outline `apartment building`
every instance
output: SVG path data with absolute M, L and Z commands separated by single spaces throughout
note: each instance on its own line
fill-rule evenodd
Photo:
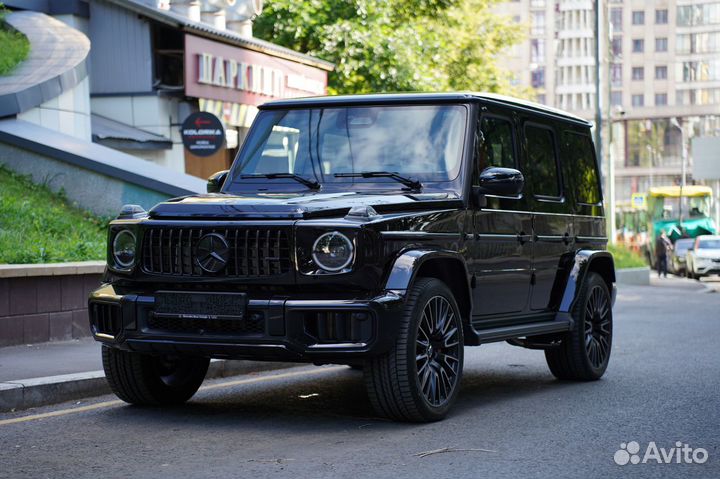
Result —
M 603 0 L 601 4 L 600 32 L 601 68 L 601 100 L 603 111 L 605 153 L 614 159 L 616 180 L 615 197 L 619 204 L 629 201 L 632 193 L 646 191 L 648 187 L 680 183 L 684 147 L 688 149 L 687 174 L 688 183 L 692 183 L 692 153 L 689 147 L 692 136 L 720 136 L 720 1 L 694 0 Z M 538 102 L 573 112 L 590 120 L 595 118 L 595 0 L 521 0 L 502 3 L 501 10 L 527 26 L 527 39 L 512 49 L 503 65 L 514 73 L 517 84 L 530 88 Z

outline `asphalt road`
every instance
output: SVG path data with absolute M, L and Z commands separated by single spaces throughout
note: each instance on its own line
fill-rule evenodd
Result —
M 454 413 L 443 422 L 421 425 L 391 423 L 374 417 L 365 395 L 360 373 L 344 367 L 305 367 L 229 380 L 209 381 L 191 402 L 179 408 L 159 410 L 126 406 L 109 396 L 77 404 L 67 404 L 0 416 L 0 477 L 93 477 L 251 478 L 274 477 L 328 478 L 567 477 L 720 477 L 720 293 L 705 293 L 697 283 L 674 279 L 656 282 L 652 287 L 622 287 L 615 310 L 615 339 L 610 366 L 604 379 L 591 383 L 559 382 L 549 374 L 542 353 L 499 344 L 467 349 L 461 395 Z M 678 441 L 708 451 L 705 464 L 616 464 L 613 458 L 623 442 L 638 441 L 641 457 L 650 441 L 667 450 Z M 453 448 L 423 457 L 418 453 Z

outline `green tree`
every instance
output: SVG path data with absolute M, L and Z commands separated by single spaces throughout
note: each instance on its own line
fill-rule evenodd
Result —
M 329 93 L 356 93 L 402 91 L 478 90 L 519 94 L 518 90 L 510 88 L 509 75 L 497 67 L 494 59 L 522 36 L 520 26 L 512 24 L 508 17 L 492 13 L 491 8 L 498 0 L 312 0 L 300 2 L 296 0 L 270 0 L 255 23 L 254 30 L 257 37 L 334 62 L 337 68 L 329 76 Z

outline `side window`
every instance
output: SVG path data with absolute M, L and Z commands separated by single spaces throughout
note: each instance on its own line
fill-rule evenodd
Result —
M 577 203 L 594 205 L 599 204 L 601 200 L 597 167 L 592 142 L 589 136 L 584 135 L 577 133 L 565 132 L 564 137 L 566 149 L 566 154 L 563 156 L 568 160 L 567 171 L 570 177 L 571 183 L 576 191 Z
M 530 125 L 525 126 L 525 135 L 527 155 L 528 159 L 527 165 L 530 175 L 530 179 L 533 186 L 533 191 L 535 196 L 557 198 L 561 197 L 560 182 L 556 153 L 556 147 L 553 133 L 551 129 Z
M 484 141 L 480 148 L 479 155 L 479 172 L 488 167 L 497 167 L 516 168 L 513 140 L 513 130 L 511 122 L 504 119 L 493 117 L 483 117 L 481 124 L 481 130 L 483 134 Z

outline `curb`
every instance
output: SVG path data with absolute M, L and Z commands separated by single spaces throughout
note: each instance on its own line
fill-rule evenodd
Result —
M 103 370 L 86 372 L 10 381 L 0 383 L 0 412 L 6 412 L 53 404 L 112 393 L 105 377 Z M 299 363 L 286 363 L 212 359 L 205 379 L 213 379 L 280 369 L 303 366 Z

